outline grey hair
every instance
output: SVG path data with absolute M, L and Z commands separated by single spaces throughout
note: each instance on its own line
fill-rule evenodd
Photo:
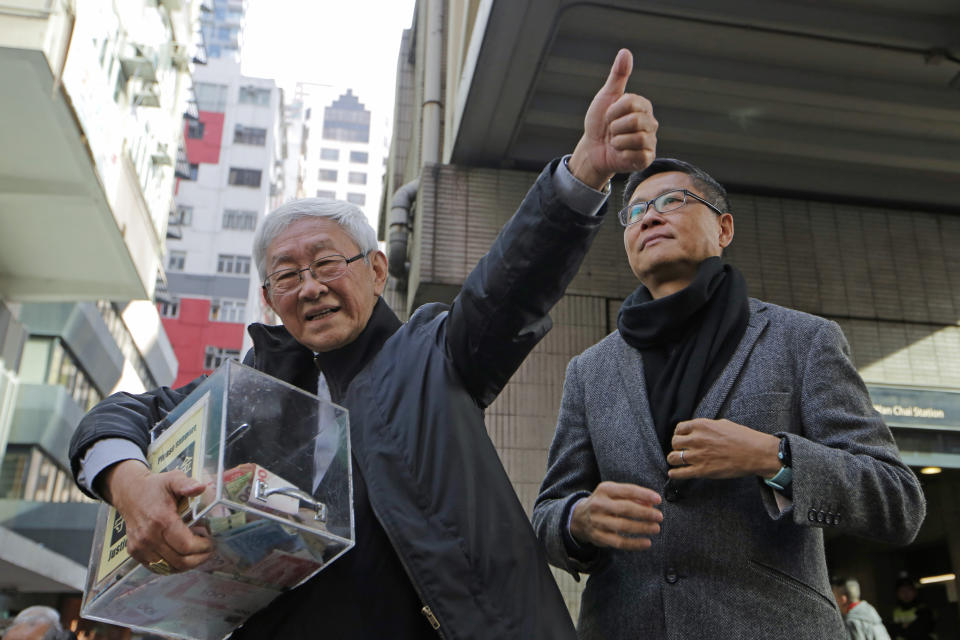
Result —
M 14 625 L 24 624 L 25 625 L 31 625 L 41 623 L 49 624 L 58 631 L 62 630 L 59 613 L 51 607 L 40 605 L 35 605 L 26 608 L 19 613 L 14 620 Z
M 259 226 L 254 237 L 253 256 L 261 282 L 266 279 L 266 253 L 271 243 L 290 225 L 299 220 L 310 218 L 326 218 L 335 221 L 355 243 L 365 255 L 378 249 L 376 233 L 362 211 L 357 206 L 347 202 L 323 198 L 305 198 L 285 203 L 266 216 Z
M 860 600 L 861 596 L 861 588 L 859 583 L 854 577 L 839 577 L 833 579 L 831 582 L 832 586 L 839 589 L 841 593 L 845 594 L 851 602 L 856 602 Z

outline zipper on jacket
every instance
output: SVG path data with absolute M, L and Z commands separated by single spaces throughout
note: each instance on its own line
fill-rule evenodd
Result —
M 428 622 L 442 640 L 444 635 L 440 628 L 440 623 L 423 596 L 422 592 L 407 564 L 406 558 L 400 553 L 393 539 L 393 535 L 382 519 L 373 500 L 368 498 L 371 509 L 386 534 L 389 541 L 412 585 L 419 598 L 424 605 L 420 612 L 427 618 Z M 357 455 L 357 465 L 361 466 L 361 460 Z M 370 494 L 369 489 L 370 485 L 369 480 L 365 480 L 368 486 L 368 495 Z M 361 474 L 365 470 L 361 467 Z
M 440 627 L 440 623 L 433 613 L 428 605 L 426 605 L 420 610 L 427 619 L 429 623 L 434 630 L 439 632 Z

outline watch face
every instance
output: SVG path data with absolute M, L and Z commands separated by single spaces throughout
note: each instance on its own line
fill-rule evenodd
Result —
M 778 450 L 778 458 L 784 466 L 790 466 L 789 447 L 789 442 L 786 437 L 781 437 Z

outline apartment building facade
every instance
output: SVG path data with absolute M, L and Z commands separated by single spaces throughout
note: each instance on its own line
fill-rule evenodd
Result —
M 200 2 L 27 1 L 0 7 L 0 79 L 8 89 L 0 97 L 0 114 L 7 125 L 0 133 L 0 347 L 0 610 L 8 613 L 39 601 L 73 610 L 78 606 L 96 506 L 72 487 L 65 447 L 79 418 L 98 399 L 118 390 L 137 391 L 174 380 L 177 365 L 151 298 L 161 265 L 184 117 L 190 101 L 190 73 L 204 52 L 197 28 Z

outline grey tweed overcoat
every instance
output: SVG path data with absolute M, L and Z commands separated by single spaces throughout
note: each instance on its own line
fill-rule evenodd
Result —
M 781 511 L 771 490 L 756 476 L 725 480 L 695 480 L 667 486 L 667 463 L 655 433 L 646 395 L 642 358 L 616 331 L 572 360 L 567 370 L 556 435 L 549 453 L 547 473 L 534 509 L 533 523 L 551 563 L 574 574 L 590 573 L 583 595 L 578 629 L 581 639 L 765 639 L 820 640 L 845 637 L 845 630 L 831 593 L 824 553 L 823 527 L 900 545 L 912 541 L 925 516 L 925 502 L 917 478 L 902 461 L 890 431 L 873 408 L 864 384 L 849 357 L 849 347 L 839 327 L 833 321 L 751 299 L 749 325 L 739 347 L 692 417 L 724 418 L 763 432 L 787 435 L 792 453 L 793 504 Z M 662 528 L 648 551 L 631 552 L 586 547 L 571 558 L 561 536 L 566 505 L 587 494 L 603 480 L 637 484 L 657 490 L 664 496 Z

